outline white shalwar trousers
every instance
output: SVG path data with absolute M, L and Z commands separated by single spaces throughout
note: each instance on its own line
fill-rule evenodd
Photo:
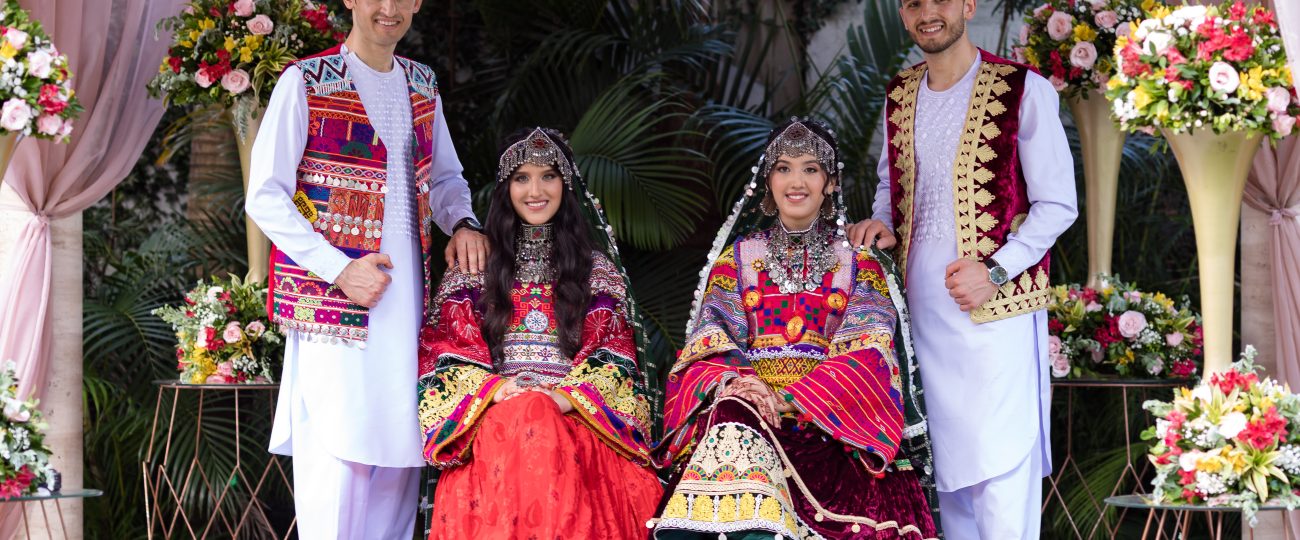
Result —
M 991 479 L 951 492 L 939 491 L 940 514 L 944 535 L 949 540 L 1038 540 L 1040 533 L 1043 465 L 1040 451 L 1036 444 L 1022 462 L 1012 470 Z
M 296 422 L 292 441 L 295 506 L 299 536 L 303 540 L 411 540 L 416 523 L 421 469 L 410 467 L 380 467 L 342 460 L 334 456 L 315 440 L 306 428 L 310 422 Z

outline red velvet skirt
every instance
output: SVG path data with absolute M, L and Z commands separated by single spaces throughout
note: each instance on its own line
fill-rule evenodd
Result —
M 583 538 L 618 539 L 646 538 L 646 521 L 652 517 L 663 490 L 654 473 L 619 455 L 574 415 L 562 415 L 551 398 L 541 393 L 526 393 L 489 407 L 482 417 L 467 465 L 444 471 L 437 483 L 430 540 L 505 539 L 536 539 L 541 540 Z

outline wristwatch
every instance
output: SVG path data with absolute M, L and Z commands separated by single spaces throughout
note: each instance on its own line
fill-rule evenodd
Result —
M 989 271 L 989 278 L 992 283 L 1000 287 L 1008 281 L 1009 277 L 1007 270 L 1003 267 L 993 258 L 988 258 L 983 261 Z
M 473 217 L 466 217 L 458 221 L 453 227 L 453 234 L 460 229 L 464 227 L 479 233 L 483 233 L 483 228 L 479 222 Z

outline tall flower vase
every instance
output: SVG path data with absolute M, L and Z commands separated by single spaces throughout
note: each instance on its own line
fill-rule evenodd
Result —
M 1199 272 L 1204 339 L 1205 374 L 1229 370 L 1235 356 L 1232 349 L 1234 310 L 1234 293 L 1236 248 L 1241 204 L 1246 179 L 1263 134 L 1245 131 L 1216 134 L 1208 130 L 1177 134 L 1164 130 L 1163 134 L 1169 142 L 1179 164 L 1188 192 L 1195 232 Z
M 14 154 L 16 146 L 20 138 L 20 134 L 4 130 L 0 130 L 0 147 L 0 179 L 2 179 Z
M 260 106 L 243 106 L 237 105 L 229 111 L 234 128 L 242 172 L 245 195 L 247 197 L 249 184 L 252 147 L 266 110 Z M 252 283 L 265 281 L 267 277 L 269 260 L 270 241 L 250 218 L 246 216 L 246 228 L 247 257 L 249 268 L 244 281 Z
M 1088 287 L 1100 288 L 1099 276 L 1112 274 L 1112 256 L 1118 179 L 1125 135 L 1111 118 L 1111 105 L 1100 92 L 1092 92 L 1087 95 L 1071 97 L 1066 100 L 1075 120 L 1081 142 L 1085 180 L 1088 252 Z

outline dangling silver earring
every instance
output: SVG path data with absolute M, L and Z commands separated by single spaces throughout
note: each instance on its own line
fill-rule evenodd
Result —
M 767 191 L 764 196 L 764 197 L 760 203 L 760 208 L 764 215 L 769 216 L 775 216 L 779 213 L 773 196 L 771 192 Z

